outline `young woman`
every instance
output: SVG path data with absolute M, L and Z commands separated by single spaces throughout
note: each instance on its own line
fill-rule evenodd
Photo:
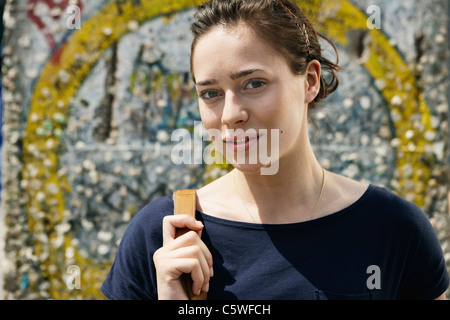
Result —
M 236 169 L 198 190 L 197 219 L 184 215 L 173 216 L 173 201 L 171 196 L 162 197 L 150 203 L 135 216 L 124 235 L 109 274 L 101 289 L 110 299 L 187 299 L 180 279 L 182 273 L 191 274 L 193 293 L 208 292 L 208 299 L 428 299 L 443 298 L 449 282 L 441 248 L 427 217 L 418 207 L 379 187 L 364 184 L 324 170 L 315 158 L 308 136 L 308 113 L 338 87 L 337 65 L 322 56 L 318 35 L 309 21 L 296 5 L 288 0 L 213 0 L 198 8 L 192 28 L 194 37 L 191 54 L 191 69 L 198 93 L 201 118 L 206 129 L 220 131 L 222 136 L 213 143 L 221 150 L 228 149 L 227 156 Z M 268 166 L 260 161 L 248 161 L 251 154 L 274 129 L 278 133 L 276 142 L 268 139 L 269 147 L 277 147 L 276 171 L 273 175 L 260 173 Z M 186 227 L 192 230 L 181 237 L 175 238 L 176 229 Z M 239 129 L 253 134 L 236 134 Z M 329 72 L 325 78 L 322 71 Z

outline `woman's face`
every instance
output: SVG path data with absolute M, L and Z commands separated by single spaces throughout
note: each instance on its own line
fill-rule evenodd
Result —
M 269 151 L 278 143 L 280 159 L 296 152 L 307 134 L 306 122 L 307 112 L 307 98 L 305 92 L 305 77 L 293 74 L 284 58 L 266 43 L 254 34 L 245 24 L 241 23 L 234 27 L 217 26 L 199 39 L 193 53 L 192 67 L 199 99 L 199 105 L 202 121 L 208 132 L 212 129 L 221 133 L 220 142 L 217 136 L 213 139 L 216 149 L 225 150 L 227 159 L 239 170 L 247 172 L 257 172 L 263 165 L 259 157 L 257 162 L 253 164 L 249 160 L 250 154 L 261 148 L 262 141 L 267 141 Z M 244 135 L 240 134 L 238 129 L 246 131 Z M 278 131 L 278 137 L 272 133 Z M 260 131 L 267 128 L 267 132 Z

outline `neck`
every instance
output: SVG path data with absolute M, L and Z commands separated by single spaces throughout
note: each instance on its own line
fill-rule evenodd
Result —
M 304 221 L 308 219 L 317 202 L 322 186 L 323 171 L 320 165 L 317 161 L 312 150 L 309 140 L 300 147 L 279 159 L 279 169 L 277 173 L 273 175 L 262 175 L 259 173 L 247 173 L 239 171 L 235 169 L 234 175 L 241 199 L 245 204 L 253 216 L 264 223 L 284 223 Z

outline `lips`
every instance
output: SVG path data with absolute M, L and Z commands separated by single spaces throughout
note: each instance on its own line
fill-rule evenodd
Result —
M 256 139 L 260 136 L 256 134 L 254 135 L 238 135 L 234 136 L 230 135 L 224 137 L 223 140 L 226 143 L 234 143 L 234 144 L 238 143 L 243 143 L 250 140 L 255 139 Z
M 224 137 L 223 140 L 226 143 L 227 147 L 231 147 L 235 152 L 239 152 L 248 150 L 249 149 L 259 140 L 260 136 L 261 135 L 255 134 L 247 134 L 245 135 L 229 135 Z

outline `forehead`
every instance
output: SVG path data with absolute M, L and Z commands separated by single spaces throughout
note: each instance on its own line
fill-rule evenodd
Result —
M 261 69 L 270 72 L 270 70 L 277 70 L 287 64 L 277 51 L 274 50 L 270 45 L 255 34 L 251 28 L 241 22 L 235 26 L 217 26 L 201 37 L 198 41 L 193 52 L 192 63 L 192 71 L 195 79 L 218 77 L 222 75 L 237 72 L 243 69 Z

